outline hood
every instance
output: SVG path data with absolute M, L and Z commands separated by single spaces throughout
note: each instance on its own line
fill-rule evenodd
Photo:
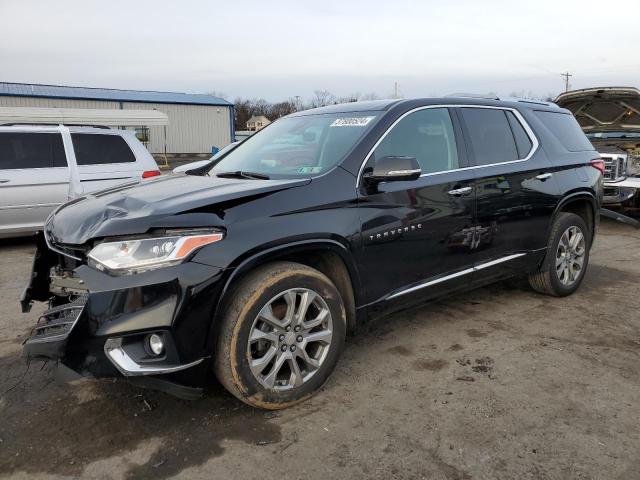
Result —
M 640 90 L 632 87 L 604 87 L 602 88 L 593 88 L 570 91 L 559 95 L 555 100 L 556 104 L 571 111 L 578 121 L 585 133 L 608 132 L 640 132 Z
M 48 237 L 57 243 L 81 245 L 94 238 L 122 235 L 141 234 L 155 228 L 192 228 L 224 226 L 224 208 L 230 204 L 236 205 L 283 190 L 307 184 L 312 180 L 307 178 L 279 180 L 252 180 L 183 175 L 167 175 L 155 179 L 121 185 L 79 198 L 61 206 L 47 221 L 45 228 Z

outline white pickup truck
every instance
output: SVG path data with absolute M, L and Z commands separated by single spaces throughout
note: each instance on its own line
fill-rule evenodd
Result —
M 107 128 L 84 127 L 12 125 L 14 126 L 0 126 L 0 238 L 23 236 L 39 230 L 48 216 L 57 206 L 72 198 L 119 184 L 161 175 L 156 162 L 132 131 Z
M 585 133 L 605 162 L 603 205 L 620 205 L 624 207 L 640 207 L 640 90 L 632 87 L 604 87 L 570 91 L 557 96 L 555 103 L 572 111 Z

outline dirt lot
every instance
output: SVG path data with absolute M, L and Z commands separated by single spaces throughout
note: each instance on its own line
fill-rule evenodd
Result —
M 590 270 L 579 293 L 569 298 L 557 299 L 534 294 L 523 282 L 506 282 L 381 320 L 356 338 L 351 339 L 334 376 L 317 396 L 300 406 L 273 414 L 251 410 L 215 386 L 204 400 L 187 402 L 113 381 L 81 381 L 71 385 L 56 382 L 52 366 L 34 362 L 26 374 L 20 344 L 38 314 L 20 314 L 17 300 L 28 273 L 33 244 L 23 240 L 1 243 L 0 306 L 0 477 L 169 478 L 289 478 L 564 479 L 640 479 L 640 231 L 605 221 L 592 254 Z

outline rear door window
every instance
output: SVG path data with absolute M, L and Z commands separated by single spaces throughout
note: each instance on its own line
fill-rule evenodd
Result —
M 416 158 L 423 174 L 443 172 L 459 168 L 459 161 L 453 124 L 447 108 L 430 108 L 417 111 L 408 115 L 395 125 L 373 152 L 374 159 L 379 159 L 386 156 L 400 156 Z
M 572 152 L 593 150 L 593 146 L 585 135 L 577 121 L 573 115 L 559 112 L 539 111 L 535 111 L 536 116 L 543 122 L 548 129 L 567 150 Z
M 123 138 L 119 135 L 78 133 L 71 133 L 76 159 L 78 165 L 96 165 L 126 163 L 132 163 L 136 161 L 135 157 L 129 146 Z
M 21 169 L 47 168 L 58 167 L 66 167 L 66 160 L 61 135 L 57 133 L 6 132 L 0 132 L 0 169 L 12 170 Z
M 460 109 L 466 126 L 475 158 L 476 165 L 486 165 L 517 160 L 519 157 L 513 133 L 504 110 L 487 108 L 465 108 Z

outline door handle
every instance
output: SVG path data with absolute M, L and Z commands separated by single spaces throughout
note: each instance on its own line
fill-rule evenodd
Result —
M 11 181 L 8 179 L 0 179 L 0 184 L 3 183 L 7 183 Z
M 468 186 L 469 187 L 464 187 L 455 189 L 448 191 L 449 196 L 450 195 L 457 196 L 462 196 L 467 195 L 473 191 L 473 188 Z
M 552 177 L 552 173 L 544 173 L 537 175 L 535 178 L 539 180 L 544 181 L 551 177 Z

